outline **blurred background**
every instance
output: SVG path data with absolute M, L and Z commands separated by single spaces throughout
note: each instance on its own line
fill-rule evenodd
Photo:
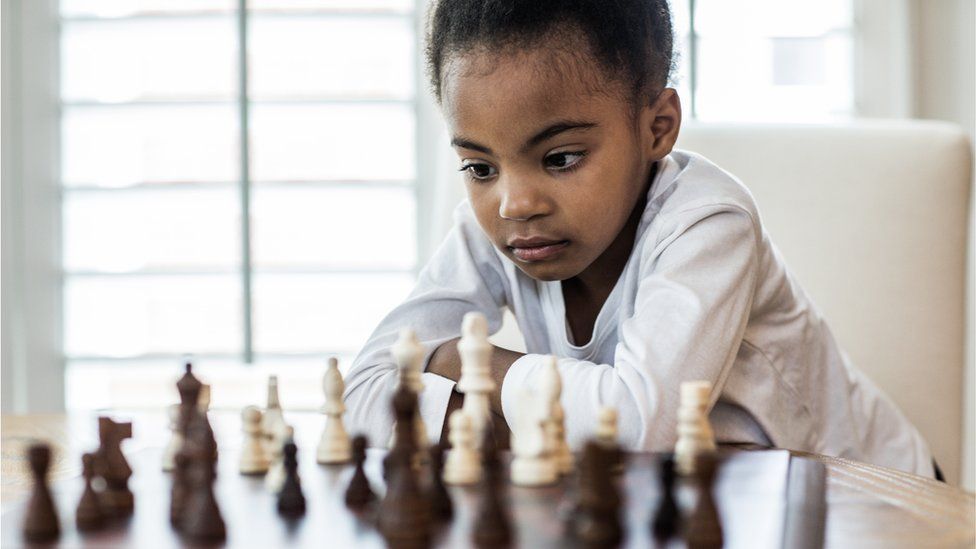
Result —
M 172 384 L 187 353 L 212 384 L 214 407 L 237 407 L 261 401 L 267 374 L 279 374 L 284 405 L 313 409 L 321 403 L 321 372 L 328 355 L 347 366 L 378 320 L 407 294 L 418 269 L 435 248 L 443 230 L 436 191 L 455 163 L 428 92 L 421 57 L 425 0 L 2 0 L 3 281 L 2 408 L 6 412 L 163 406 L 177 400 Z M 974 2 L 970 0 L 672 0 L 678 55 L 674 84 L 681 95 L 687 121 L 825 124 L 864 118 L 926 118 L 950 121 L 974 135 Z M 968 344 L 966 419 L 968 463 L 972 463 L 972 337 Z M 972 240 L 970 236 L 968 326 L 972 330 Z M 972 465 L 964 482 L 972 489 Z

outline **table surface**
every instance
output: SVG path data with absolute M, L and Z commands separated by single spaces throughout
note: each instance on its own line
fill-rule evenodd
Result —
M 962 489 L 917 476 L 848 460 L 792 451 L 790 455 L 821 463 L 826 473 L 826 516 L 825 547 L 973 547 L 976 543 L 976 497 Z M 49 441 L 54 451 L 49 477 L 54 487 L 67 486 L 67 502 L 80 490 L 80 454 L 97 448 L 96 414 L 74 413 L 45 415 L 2 416 L 2 489 L 0 493 L 5 530 L 14 516 L 20 512 L 31 485 L 23 453 L 27 445 L 36 440 Z M 165 416 L 160 412 L 112 413 L 115 418 L 133 420 L 134 437 L 122 446 L 134 465 L 157 464 L 161 449 L 168 440 Z M 322 422 L 321 415 L 286 412 L 287 420 L 296 427 L 296 441 L 306 454 L 305 461 L 315 465 L 311 458 Z M 233 456 L 240 443 L 240 421 L 237 413 L 211 412 L 222 455 Z M 224 468 L 233 467 L 235 459 L 222 459 Z M 163 481 L 166 477 L 153 471 L 151 478 Z M 470 499 L 470 494 L 455 492 L 454 496 Z M 162 485 L 151 489 L 162 490 L 168 501 L 168 493 Z M 134 488 L 138 505 L 140 493 Z M 331 482 L 340 482 L 337 475 Z M 63 515 L 69 510 L 59 508 Z M 167 526 L 162 518 L 159 524 Z

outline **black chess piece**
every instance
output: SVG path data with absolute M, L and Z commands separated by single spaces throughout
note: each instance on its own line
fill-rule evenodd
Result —
M 47 482 L 47 473 L 50 465 L 51 449 L 47 444 L 35 444 L 28 447 L 27 456 L 33 479 L 33 489 L 27 505 L 23 531 L 24 540 L 31 543 L 50 542 L 58 539 L 60 535 L 60 524 L 54 504 Z
M 473 527 L 472 539 L 476 547 L 502 547 L 511 546 L 513 539 L 511 521 L 505 510 L 502 499 L 502 489 L 501 466 L 498 455 L 491 423 L 485 426 L 482 447 L 482 463 L 483 469 L 480 487 L 480 498 Z
M 394 415 L 397 421 L 396 442 L 384 461 L 385 475 L 389 477 L 386 494 L 380 503 L 378 518 L 378 529 L 391 546 L 426 546 L 430 540 L 430 509 L 428 500 L 421 491 L 413 464 L 415 452 L 413 418 L 417 403 L 416 396 L 412 391 L 400 389 L 395 394 L 393 400 Z
M 429 497 L 431 504 L 432 515 L 436 520 L 445 521 L 450 521 L 453 517 L 453 504 L 449 493 L 442 480 L 444 460 L 444 447 L 439 444 L 433 444 L 430 448 L 430 466 L 431 480 L 429 490 Z
M 655 539 L 660 542 L 665 542 L 678 534 L 681 529 L 681 516 L 675 497 L 675 485 L 676 479 L 675 462 L 673 457 L 667 456 L 660 463 L 660 477 L 661 497 L 652 524 L 652 532 Z
M 698 489 L 698 497 L 696 505 L 688 520 L 687 527 L 685 531 L 685 541 L 690 549 L 706 549 L 721 548 L 723 544 L 723 535 L 720 518 L 714 498 L 714 485 L 720 460 L 711 452 L 705 452 L 697 456 L 695 460 L 695 476 Z
M 179 449 L 174 457 L 174 468 L 172 474 L 172 483 L 170 513 L 171 524 L 178 530 L 182 527 L 182 520 L 189 494 L 189 473 L 190 459 L 185 442 L 188 436 L 188 427 L 197 408 L 197 403 L 203 384 L 192 374 L 192 364 L 188 362 L 185 365 L 185 373 L 176 384 L 180 397 L 180 410 L 177 428 L 184 442 L 183 446 Z
M 362 435 L 357 435 L 352 442 L 352 456 L 355 466 L 354 472 L 345 494 L 345 501 L 347 506 L 353 509 L 361 509 L 374 501 L 376 496 L 370 486 L 369 481 L 365 473 L 364 466 L 366 459 L 367 438 Z
M 283 464 L 286 476 L 281 490 L 278 495 L 277 508 L 280 514 L 291 517 L 295 517 L 303 515 L 306 509 L 306 501 L 302 491 L 298 474 L 297 447 L 294 442 L 287 442 L 283 448 Z
M 110 515 L 117 517 L 124 517 L 132 514 L 134 505 L 134 497 L 128 486 L 129 479 L 132 475 L 132 470 L 121 450 L 121 442 L 125 439 L 132 437 L 132 424 L 128 422 L 124 423 L 117 422 L 107 417 L 98 417 L 100 445 L 95 454 L 93 462 L 95 473 L 105 481 L 105 488 L 100 495 L 103 507 Z
M 612 473 L 613 455 L 596 442 L 591 441 L 586 444 L 580 467 L 580 483 L 578 495 L 579 499 L 574 524 L 575 535 L 580 542 L 586 546 L 601 547 L 615 547 L 622 541 L 623 529 L 620 518 L 621 499 Z
M 99 497 L 93 488 L 92 483 L 95 474 L 94 467 L 94 455 L 86 452 L 82 457 L 84 487 L 83 492 L 76 509 L 75 520 L 77 529 L 82 532 L 89 532 L 98 530 L 105 526 L 107 517 Z

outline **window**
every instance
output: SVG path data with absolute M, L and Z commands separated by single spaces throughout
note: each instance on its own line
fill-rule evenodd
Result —
M 163 405 L 175 399 L 170 383 L 178 374 L 181 355 L 192 352 L 205 377 L 216 383 L 214 406 L 259 402 L 266 373 L 281 373 L 283 398 L 288 405 L 317 406 L 321 402 L 320 378 L 327 356 L 338 355 L 346 364 L 382 316 L 408 293 L 417 261 L 416 146 L 416 19 L 412 0 L 249 0 L 243 13 L 237 0 L 61 0 L 62 183 L 65 353 L 68 407 Z

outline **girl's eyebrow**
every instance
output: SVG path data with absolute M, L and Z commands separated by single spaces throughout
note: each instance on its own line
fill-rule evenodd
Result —
M 522 147 L 520 151 L 524 152 L 549 139 L 563 132 L 574 130 L 586 130 L 597 126 L 597 123 L 591 122 L 572 120 L 562 120 L 554 123 L 530 137 Z M 452 137 L 451 145 L 481 152 L 492 155 L 495 153 L 488 147 L 477 143 L 469 139 L 459 136 Z

